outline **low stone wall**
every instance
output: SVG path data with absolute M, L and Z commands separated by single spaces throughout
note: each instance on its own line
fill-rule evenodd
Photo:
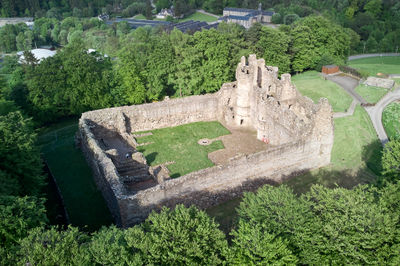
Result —
M 118 199 L 121 212 L 121 217 L 123 226 L 130 226 L 143 221 L 152 210 L 158 210 L 163 206 L 173 207 L 180 202 L 186 205 L 194 204 L 202 208 L 206 208 L 236 197 L 244 191 L 253 190 L 265 183 L 279 183 L 285 178 L 307 170 L 320 167 L 329 163 L 329 156 L 325 157 L 320 156 L 320 145 L 309 142 L 302 143 L 298 142 L 277 147 L 273 147 L 265 151 L 250 155 L 232 159 L 229 164 L 221 166 L 216 166 L 191 173 L 176 179 L 167 180 L 163 183 L 151 188 L 141 191 L 134 195 L 125 195 Z

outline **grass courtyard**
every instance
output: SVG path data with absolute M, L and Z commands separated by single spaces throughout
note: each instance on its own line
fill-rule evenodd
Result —
M 207 146 L 198 145 L 197 141 L 204 138 L 213 139 L 223 135 L 231 134 L 230 132 L 218 122 L 214 122 L 200 122 L 173 127 L 154 130 L 150 131 L 153 135 L 137 138 L 138 143 L 152 143 L 138 147 L 138 150 L 144 154 L 149 165 L 153 166 L 172 161 L 175 162 L 167 166 L 170 172 L 170 176 L 173 178 L 181 176 L 191 172 L 210 167 L 214 165 L 212 161 L 208 159 L 208 153 L 224 148 L 222 141 L 218 140 L 213 142 Z M 135 134 L 144 133 L 145 132 L 139 132 Z
M 346 112 L 352 102 L 352 98 L 339 86 L 333 82 L 328 80 L 324 80 L 324 78 L 320 76 L 318 72 L 314 71 L 309 71 L 304 73 L 293 76 L 292 80 L 301 94 L 310 98 L 316 103 L 323 97 L 328 99 L 330 104 L 331 104 L 334 112 Z
M 382 122 L 385 130 L 389 138 L 389 139 L 398 138 L 400 137 L 400 103 L 398 102 L 394 102 L 390 104 L 384 109 L 382 116 Z
M 375 57 L 359 59 L 353 60 L 348 62 L 349 66 L 369 74 L 369 76 L 375 76 L 379 73 L 388 74 L 400 74 L 400 56 L 383 56 L 381 57 Z
M 112 219 L 103 197 L 97 188 L 92 176 L 92 172 L 87 163 L 81 151 L 74 146 L 74 136 L 78 129 L 77 119 L 69 121 L 63 122 L 56 125 L 41 132 L 39 136 L 39 142 L 43 156 L 47 163 L 49 168 L 55 179 L 60 190 L 72 225 L 83 227 L 87 226 L 88 231 L 95 230 L 104 225 L 108 225 L 112 223 Z
M 369 86 L 361 84 L 355 88 L 355 91 L 364 99 L 369 103 L 377 103 L 389 90 L 384 88 Z

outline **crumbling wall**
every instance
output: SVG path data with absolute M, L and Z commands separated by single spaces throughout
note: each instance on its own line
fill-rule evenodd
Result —
M 311 169 L 325 165 L 325 160 L 319 156 L 321 146 L 312 142 L 297 142 L 272 148 L 258 153 L 233 159 L 226 165 L 216 166 L 191 173 L 176 179 L 168 180 L 154 187 L 141 191 L 134 195 L 127 195 L 120 199 L 120 203 L 123 220 L 123 225 L 128 226 L 143 221 L 152 210 L 158 210 L 162 206 L 167 206 L 172 207 L 179 203 L 189 205 L 194 204 L 202 208 L 209 207 L 238 196 L 244 191 L 249 190 L 253 190 L 263 183 L 279 183 L 286 177 Z
M 194 122 L 205 121 L 214 121 L 218 119 L 218 108 L 219 100 L 217 94 L 206 94 L 208 95 L 192 96 L 183 98 L 179 98 L 153 103 L 104 109 L 87 112 L 82 115 L 82 119 L 92 120 L 101 125 L 109 130 L 117 132 L 122 135 L 129 134 L 133 132 L 150 130 L 167 127 L 171 127 Z

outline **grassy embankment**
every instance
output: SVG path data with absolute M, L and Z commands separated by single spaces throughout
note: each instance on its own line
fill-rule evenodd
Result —
M 382 116 L 382 122 L 389 139 L 395 138 L 399 138 L 400 136 L 400 103 L 398 102 L 394 102 L 390 104 L 384 109 Z
M 220 149 L 224 148 L 222 141 L 215 141 L 211 144 L 207 146 L 202 146 L 198 144 L 198 140 L 205 138 L 211 139 L 231 133 L 218 122 L 199 122 L 175 127 L 152 130 L 153 135 L 137 138 L 138 143 L 153 143 L 143 146 L 141 146 L 137 149 L 144 154 L 149 165 L 154 166 L 162 163 L 174 161 L 174 163 L 167 166 L 173 178 L 181 176 L 191 172 L 210 167 L 214 165 L 208 158 L 208 153 Z
M 310 71 L 304 73 L 293 76 L 292 80 L 301 94 L 310 98 L 316 103 L 323 97 L 327 98 L 332 106 L 334 112 L 346 112 L 352 102 L 352 98 L 339 86 L 332 81 L 326 80 L 315 71 Z
M 51 172 L 55 178 L 58 186 L 60 189 L 72 225 L 83 227 L 87 226 L 88 231 L 98 229 L 104 225 L 108 225 L 112 223 L 112 219 L 101 193 L 97 188 L 92 176 L 92 172 L 87 163 L 81 151 L 74 146 L 74 136 L 78 129 L 77 123 L 76 119 L 57 124 L 40 132 L 39 138 L 39 142 L 43 156 L 47 163 Z

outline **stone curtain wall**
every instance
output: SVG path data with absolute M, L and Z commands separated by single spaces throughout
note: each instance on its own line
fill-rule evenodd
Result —
M 143 131 L 157 129 L 161 128 L 178 126 L 184 124 L 202 121 L 213 121 L 218 120 L 218 108 L 219 102 L 217 94 L 206 94 L 208 95 L 194 96 L 168 100 L 160 102 L 139 105 L 119 107 L 115 108 L 103 109 L 84 113 L 81 118 L 93 121 L 112 131 L 120 133 L 130 133 L 138 131 Z
M 254 190 L 262 184 L 269 183 L 279 183 L 284 179 L 307 170 L 320 167 L 326 164 L 326 159 L 319 156 L 320 152 L 320 145 L 311 142 L 293 143 L 273 148 L 254 154 L 233 159 L 229 164 L 221 166 L 216 166 L 191 173 L 176 179 L 167 180 L 163 183 L 149 189 L 141 191 L 134 195 L 127 195 L 120 199 L 121 215 L 124 226 L 130 226 L 136 223 L 143 221 L 153 209 L 157 210 L 164 206 L 172 207 L 179 203 L 188 205 L 195 204 L 202 208 L 206 208 L 236 197 L 240 195 L 243 191 Z

